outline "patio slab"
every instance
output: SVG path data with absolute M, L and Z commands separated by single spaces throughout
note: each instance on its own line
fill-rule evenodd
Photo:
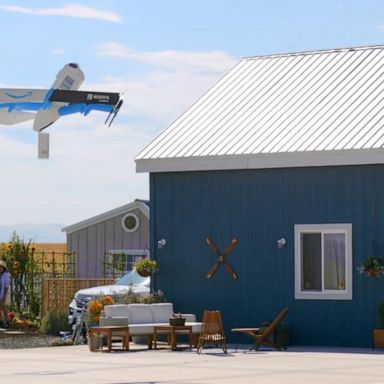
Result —
M 72 382 L 80 383 L 127 384 L 144 384 L 148 383 L 175 384 L 181 383 L 192 384 L 219 383 L 309 383 L 384 383 L 384 352 L 365 349 L 308 348 L 292 347 L 287 352 L 267 351 L 243 353 L 243 348 L 230 347 L 228 355 L 224 355 L 220 349 L 204 349 L 200 356 L 194 351 L 187 350 L 175 352 L 165 349 L 154 351 L 132 345 L 130 352 L 91 353 L 87 346 L 78 346 L 5 350 L 0 350 L 0 361 L 3 368 L 1 374 L 3 382 L 38 384 L 53 383 L 58 384 Z

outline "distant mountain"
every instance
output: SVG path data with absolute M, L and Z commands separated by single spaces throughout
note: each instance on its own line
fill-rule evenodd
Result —
M 0 242 L 6 242 L 10 240 L 13 232 L 16 232 L 20 237 L 26 241 L 32 240 L 33 242 L 44 243 L 65 243 L 66 239 L 65 233 L 61 232 L 61 229 L 66 226 L 58 223 L 37 224 L 31 223 L 20 223 L 22 224 L 4 225 L 0 225 Z

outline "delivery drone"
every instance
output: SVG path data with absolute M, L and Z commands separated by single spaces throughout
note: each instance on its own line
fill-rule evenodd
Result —
M 76 113 L 81 113 L 86 116 L 93 110 L 102 111 L 108 113 L 105 123 L 111 125 L 122 105 L 123 101 L 118 93 L 97 92 L 89 91 L 77 91 L 85 78 L 78 64 L 74 63 L 68 63 L 58 73 L 55 81 L 50 89 L 8 89 L 0 88 L 0 124 L 10 125 L 20 123 L 29 120 L 34 120 L 33 129 L 38 132 L 39 136 L 38 143 L 38 158 L 49 158 L 49 134 L 41 132 L 61 117 Z

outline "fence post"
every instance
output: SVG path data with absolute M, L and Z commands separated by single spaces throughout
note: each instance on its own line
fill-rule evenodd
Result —
M 42 285 L 42 289 L 41 296 L 42 294 L 41 301 L 42 305 L 41 306 L 41 320 L 47 311 L 49 300 L 50 295 L 49 294 L 49 280 L 47 279 L 43 279 Z

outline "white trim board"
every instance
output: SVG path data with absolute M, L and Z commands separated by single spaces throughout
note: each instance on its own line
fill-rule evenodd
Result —
M 384 148 L 376 149 L 343 150 L 335 151 L 294 152 L 282 153 L 274 153 L 251 155 L 231 155 L 217 156 L 195 157 L 169 158 L 145 159 L 136 159 L 136 172 L 164 172 L 197 171 L 243 169 L 260 169 L 277 168 L 300 167 L 330 166 L 351 165 L 384 164 Z
M 148 220 L 150 216 L 149 208 L 146 204 L 139 200 L 135 200 L 135 201 L 131 203 L 117 208 L 101 214 L 79 222 L 63 228 L 62 231 L 63 232 L 71 233 L 76 231 L 90 226 L 109 219 L 136 209 L 139 209 Z

